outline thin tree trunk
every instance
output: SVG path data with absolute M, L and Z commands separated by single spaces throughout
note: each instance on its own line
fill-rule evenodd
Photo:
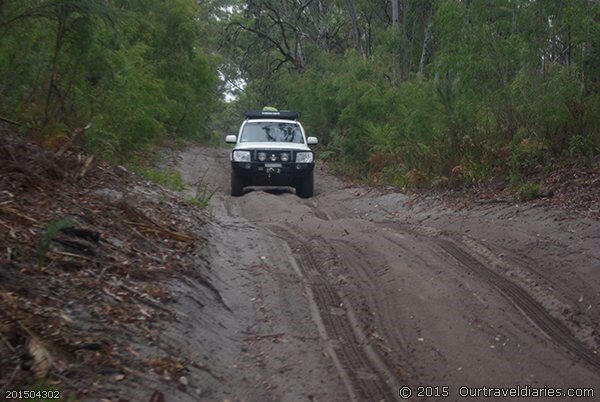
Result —
M 423 74 L 424 70 L 425 61 L 427 56 L 428 49 L 430 37 L 430 31 L 432 24 L 432 20 L 431 15 L 430 15 L 428 24 L 426 28 L 425 34 L 423 42 L 422 52 L 419 64 L 419 74 Z
M 301 69 L 305 68 L 306 64 L 302 48 L 301 40 L 301 36 L 297 34 L 296 43 L 296 59 Z
M 354 0 L 346 0 L 347 5 L 352 25 L 352 30 L 353 36 L 354 46 L 361 56 L 364 56 L 363 50 L 361 45 L 360 34 L 360 29 L 358 23 L 355 7 Z
M 512 10 L 512 16 L 511 33 L 514 35 L 516 33 L 517 29 L 517 13 L 516 4 L 514 4 Z
M 465 5 L 466 11 L 467 9 L 465 22 L 468 26 L 470 24 L 471 20 L 470 12 L 471 0 L 465 0 Z
M 567 40 L 567 65 L 571 66 L 571 46 L 572 42 L 571 33 L 571 27 L 572 26 L 568 25 Z
M 411 23 L 410 39 L 408 43 L 408 52 L 409 58 L 408 56 L 407 76 L 412 71 L 413 59 L 413 50 L 415 43 L 416 34 L 415 33 L 417 29 L 417 24 L 420 24 L 419 17 L 421 10 L 422 3 L 416 2 L 414 11 L 412 25 Z
M 392 0 L 392 21 L 393 33 L 396 38 L 399 34 L 399 23 L 398 25 L 399 17 L 399 0 Z M 393 60 L 393 78 L 394 86 L 398 81 L 400 76 L 399 53 L 398 48 L 397 50 L 396 46 L 392 54 Z
M 59 16 L 57 31 L 55 41 L 54 51 L 53 55 L 47 96 L 44 111 L 45 123 L 48 123 L 49 119 L 49 112 L 52 95 L 55 85 L 55 80 L 57 72 L 58 59 L 63 42 L 63 38 L 65 31 L 65 20 L 63 16 Z
M 399 6 L 398 1 L 400 0 L 392 0 L 392 25 L 394 30 L 397 31 L 398 27 L 399 13 Z
M 317 44 L 322 48 L 324 48 L 324 42 L 325 34 L 324 13 L 323 5 L 321 0 L 318 0 L 318 15 L 319 13 L 318 29 Z
M 404 51 L 403 64 L 402 62 L 403 67 L 402 71 L 404 80 L 408 77 L 408 59 L 409 55 L 408 48 L 409 50 L 408 41 L 408 14 L 409 0 L 404 0 L 403 11 L 403 23 L 402 21 L 403 27 L 404 47 Z
M 365 57 L 367 58 L 370 56 L 371 52 L 370 36 L 371 32 L 371 25 L 370 16 L 365 16 L 365 23 L 364 30 L 365 28 L 364 39 L 364 48 L 363 46 Z
M 328 19 L 325 18 L 328 11 L 326 4 L 321 0 L 318 1 L 319 19 L 319 36 L 321 37 L 322 47 L 327 52 L 331 52 L 331 27 Z

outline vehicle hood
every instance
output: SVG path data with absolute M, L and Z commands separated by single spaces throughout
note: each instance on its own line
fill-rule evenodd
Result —
M 240 150 L 253 149 L 276 150 L 304 150 L 308 151 L 311 149 L 305 144 L 295 143 L 273 142 L 246 142 L 236 144 L 235 149 Z

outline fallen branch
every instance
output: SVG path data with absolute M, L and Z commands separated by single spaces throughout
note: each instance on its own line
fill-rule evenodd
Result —
M 136 229 L 134 228 L 136 227 L 130 227 L 130 228 L 134 234 L 135 234 L 141 239 L 152 246 L 152 247 L 157 250 L 161 247 L 154 242 L 146 236 L 145 236 Z
M 153 232 L 157 234 L 161 234 L 165 237 L 171 238 L 175 240 L 187 243 L 194 243 L 195 239 L 191 237 L 181 233 L 175 232 L 158 225 L 154 227 L 148 224 L 129 221 L 124 221 L 126 224 L 139 227 L 142 231 L 146 231 Z
M 187 243 L 192 244 L 197 240 L 190 236 L 178 232 L 174 232 L 164 225 L 154 220 L 143 213 L 124 202 L 119 203 L 120 209 L 142 222 L 126 221 L 123 222 L 132 226 L 136 226 L 147 231 L 151 231 L 176 240 Z
M 87 172 L 92 163 L 94 159 L 94 155 L 90 155 L 92 156 L 87 157 L 83 164 L 82 169 L 76 174 L 75 179 L 83 179 L 83 178 Z
M 56 156 L 59 157 L 63 155 L 77 140 L 85 134 L 85 131 L 91 127 L 91 123 L 88 124 L 88 125 L 82 128 L 80 127 L 75 129 L 70 137 L 56 153 Z
M 505 203 L 510 203 L 511 201 L 512 200 L 497 198 L 493 198 L 495 199 L 489 199 L 479 200 L 475 201 L 479 204 L 486 204 Z
M 164 264 L 165 261 L 159 258 L 145 252 L 135 247 L 131 246 L 131 250 L 136 253 L 143 255 L 143 256 L 152 260 L 158 263 L 163 264 Z M 155 247 L 157 246 L 155 245 L 154 245 Z
M 245 341 L 252 340 L 259 340 L 266 339 L 277 338 L 281 337 L 285 335 L 284 333 L 277 333 L 273 334 L 264 334 L 266 335 L 251 334 L 245 337 L 244 339 Z
M 96 262 L 96 260 L 92 258 L 77 254 L 67 252 L 51 250 L 48 253 L 47 257 L 53 260 L 61 260 L 58 258 L 52 258 L 53 253 L 54 254 L 66 257 L 76 258 L 77 259 L 81 259 L 92 262 Z
M 122 283 L 117 283 L 112 280 L 112 284 L 126 290 L 138 298 L 138 300 L 147 305 L 153 308 L 161 310 L 170 314 L 174 316 L 178 316 L 179 315 L 177 311 L 168 308 L 151 299 L 149 296 L 142 293 Z
M 11 213 L 21 218 L 29 221 L 35 223 L 40 223 L 37 220 L 26 215 L 14 208 L 6 206 L 5 204 L 1 204 L 0 207 L 0 212 Z
M 10 119 L 3 117 L 0 116 L 0 120 L 7 123 L 17 126 L 22 126 L 22 124 Z

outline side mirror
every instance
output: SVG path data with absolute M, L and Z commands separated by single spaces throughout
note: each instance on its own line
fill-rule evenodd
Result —
M 234 135 L 227 135 L 225 139 L 226 144 L 227 143 L 234 144 L 237 142 L 237 137 Z
M 318 139 L 315 137 L 308 137 L 307 140 L 307 144 L 310 145 L 314 145 L 318 144 Z

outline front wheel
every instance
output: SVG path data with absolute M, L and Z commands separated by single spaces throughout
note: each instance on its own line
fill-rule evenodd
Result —
M 243 195 L 244 189 L 244 185 L 243 180 L 238 174 L 233 171 L 231 173 L 231 196 L 238 197 Z
M 309 198 L 313 196 L 314 190 L 314 176 L 312 171 L 309 175 L 299 181 L 296 186 L 296 193 L 299 197 L 304 198 Z

